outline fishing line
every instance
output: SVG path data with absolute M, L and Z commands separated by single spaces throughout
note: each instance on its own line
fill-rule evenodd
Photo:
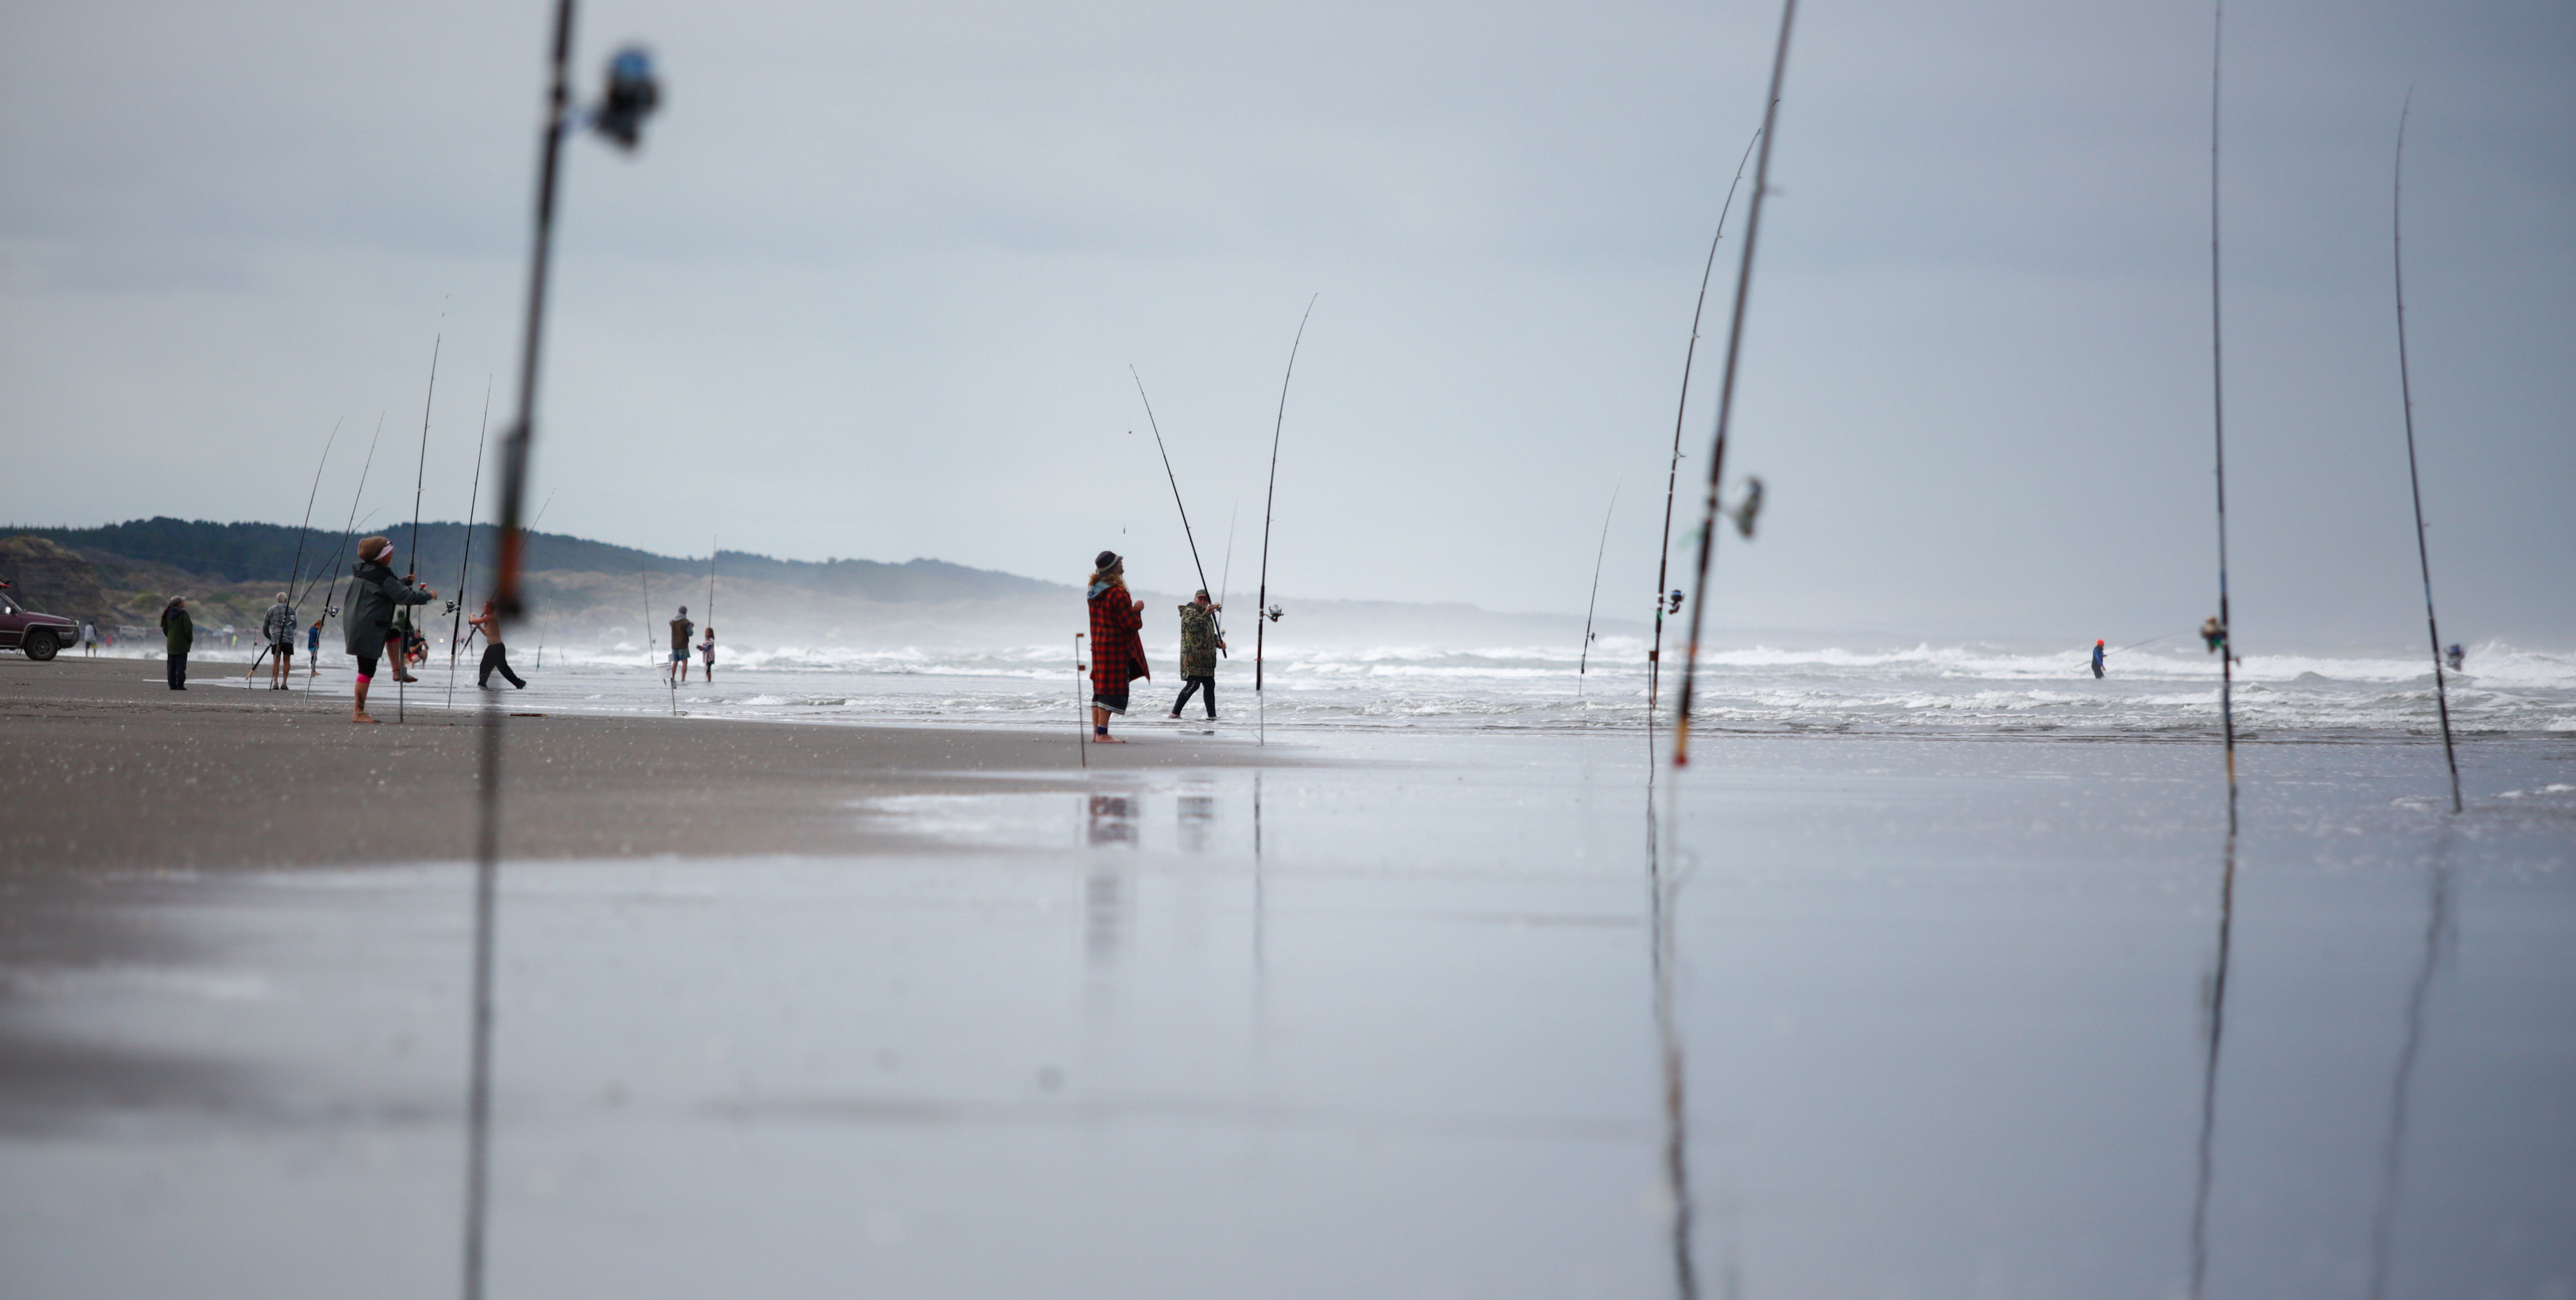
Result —
M 1648 704 L 1646 728 L 1650 758 L 1654 754 L 1653 719 L 1659 700 L 1661 642 L 1668 601 L 1666 590 L 1672 546 L 1672 523 L 1688 394 L 1707 291 L 1726 220 L 1752 150 L 1763 134 L 1763 128 L 1756 129 L 1739 161 L 1739 168 L 1730 184 L 1704 266 L 1703 278 L 1695 305 L 1677 408 L 1675 433 L 1668 471 L 1667 497 L 1655 592 L 1654 634 L 1648 660 Z
M 2450 780 L 2454 814 L 2463 810 L 2459 776 L 2447 700 L 2442 644 L 2435 617 L 2415 439 L 2406 341 L 2402 254 L 2402 173 L 2405 130 L 2413 89 L 2410 84 L 2399 125 L 2392 185 L 2392 245 L 2399 363 L 2411 490 L 2437 695 L 2437 701 Z
M 1716 538 L 1720 487 L 1740 359 L 1740 352 L 1761 218 L 1768 192 L 1768 167 L 1776 137 L 1775 120 L 1780 100 L 1797 0 L 1785 0 L 1755 171 L 1755 183 L 1740 260 L 1714 436 L 1704 516 L 1698 546 L 1695 589 L 1682 685 L 1675 722 L 1673 766 L 1687 766 L 1691 706 L 1695 687 L 1695 671 L 1707 604 L 1708 575 Z
M 1266 583 L 1280 438 L 1284 423 L 1284 411 L 1295 359 L 1302 342 L 1302 334 L 1320 293 L 1316 293 L 1302 317 L 1283 379 L 1282 391 L 1274 426 L 1274 443 L 1266 497 L 1260 584 L 1256 604 L 1256 687 L 1257 743 L 1266 745 L 1266 700 L 1263 694 L 1264 636 L 1267 624 L 1279 616 L 1267 603 Z

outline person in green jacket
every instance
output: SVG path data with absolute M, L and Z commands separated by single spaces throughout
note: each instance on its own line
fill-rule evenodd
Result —
M 175 690 L 185 690 L 187 659 L 193 644 L 193 622 L 185 606 L 184 598 L 173 596 L 167 603 L 160 617 L 160 626 L 166 638 L 168 686 Z
M 413 586 L 409 577 L 396 577 L 389 566 L 395 550 L 389 538 L 375 535 L 361 540 L 344 618 L 345 650 L 358 661 L 352 722 L 376 723 L 364 709 L 370 685 L 394 628 L 394 614 L 398 608 L 427 604 L 437 593 L 425 586 Z M 398 641 L 393 648 L 398 657 L 404 651 Z M 396 677 L 405 676 L 397 660 Z
M 1213 721 L 1216 717 L 1214 676 L 1218 651 L 1225 649 L 1225 642 L 1217 625 L 1217 615 L 1221 607 L 1213 603 L 1205 589 L 1196 592 L 1192 602 L 1179 606 L 1181 629 L 1181 671 L 1185 684 L 1168 717 L 1178 719 L 1195 691 L 1205 690 L 1204 705 L 1207 719 Z

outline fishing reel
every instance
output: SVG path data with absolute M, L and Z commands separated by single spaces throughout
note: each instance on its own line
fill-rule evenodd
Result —
M 459 606 L 458 602 L 454 600 L 443 601 L 442 615 L 452 615 L 458 612 Z
M 1665 613 L 1670 614 L 1677 614 L 1682 606 L 1685 598 L 1684 593 L 1681 589 L 1675 588 L 1669 592 L 1667 599 L 1668 603 Z
M 644 122 L 657 110 L 661 94 L 649 52 L 639 46 L 628 46 L 618 51 L 608 63 L 606 88 L 600 102 L 590 115 L 590 127 L 618 146 L 630 152 L 638 147 Z
M 1741 537 L 1750 540 L 1754 535 L 1756 520 L 1763 504 L 1764 490 L 1762 481 L 1759 477 L 1747 476 L 1744 494 L 1735 508 L 1725 513 L 1735 524 Z
M 1280 620 L 1284 612 L 1280 605 L 1273 603 L 1263 613 L 1269 621 L 1275 623 Z

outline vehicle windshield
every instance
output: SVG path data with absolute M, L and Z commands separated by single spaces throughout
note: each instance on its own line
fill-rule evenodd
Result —
M 0 593 L 0 615 L 21 613 L 21 607 L 6 593 Z

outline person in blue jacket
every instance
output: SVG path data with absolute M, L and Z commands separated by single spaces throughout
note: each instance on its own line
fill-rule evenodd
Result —
M 2105 676 L 2105 642 L 2098 638 L 2091 652 L 2091 669 L 2095 678 L 2100 679 Z

